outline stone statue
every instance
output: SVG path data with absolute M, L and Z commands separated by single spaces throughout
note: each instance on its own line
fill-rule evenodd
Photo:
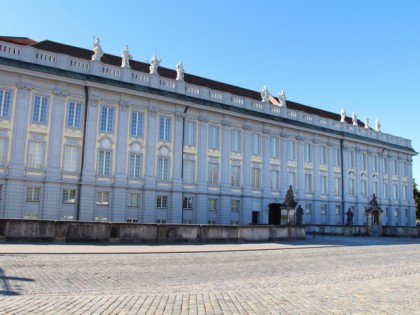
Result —
M 286 107 L 286 96 L 284 90 L 283 90 L 279 93 L 278 97 L 279 103 L 281 107 Z
M 378 207 L 378 205 L 377 198 L 375 194 L 374 195 L 373 193 L 372 198 L 370 202 L 370 206 L 373 207 Z
M 94 53 L 92 57 L 92 61 L 101 61 L 101 59 L 103 55 L 103 51 L 100 44 L 100 38 L 98 38 L 94 37 L 93 44 L 93 49 Z
M 284 204 L 285 206 L 294 208 L 296 206 L 296 202 L 294 198 L 294 194 L 292 185 L 290 185 L 285 197 L 285 201 Z
M 262 102 L 269 102 L 269 97 L 270 95 L 266 86 L 263 86 L 262 90 L 261 91 Z
M 122 57 L 122 63 L 121 67 L 126 68 L 130 68 L 129 61 L 132 57 L 128 50 L 128 45 L 125 45 L 125 47 L 122 51 L 121 53 Z
M 353 225 L 353 217 L 354 215 L 352 210 L 351 209 L 350 207 L 346 213 L 347 218 L 347 222 L 346 225 Z
M 157 74 L 158 67 L 160 66 L 160 61 L 161 63 L 162 59 L 158 60 L 157 56 L 155 53 L 149 62 L 150 66 L 149 68 L 150 70 L 150 74 Z
M 184 78 L 184 69 L 181 61 L 178 61 L 180 62 L 176 65 L 176 69 L 177 75 L 176 80 L 181 80 L 181 82 Z
M 341 122 L 345 122 L 346 114 L 345 110 L 344 109 L 343 107 L 341 110 L 340 116 L 341 115 L 340 123 Z
M 364 118 L 364 128 L 369 128 L 369 119 L 367 115 L 365 115 Z
M 296 225 L 298 226 L 302 226 L 302 224 L 304 212 L 301 206 L 299 205 L 296 211 Z
M 357 116 L 353 111 L 352 117 L 352 121 L 353 125 L 357 126 L 358 124 L 357 120 Z
M 381 126 L 378 116 L 375 121 L 375 129 L 378 133 L 380 130 Z

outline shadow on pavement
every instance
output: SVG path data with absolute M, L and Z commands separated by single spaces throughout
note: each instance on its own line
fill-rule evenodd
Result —
M 11 286 L 10 281 L 24 281 L 29 282 L 34 281 L 34 280 L 30 278 L 12 277 L 7 276 L 3 268 L 0 267 L 0 283 L 2 287 L 3 290 L 0 290 L 0 295 L 12 296 L 21 295 L 19 291 L 14 288 L 16 287 L 12 285 Z

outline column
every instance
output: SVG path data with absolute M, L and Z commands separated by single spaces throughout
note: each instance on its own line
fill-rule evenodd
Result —
M 124 186 L 127 185 L 127 166 L 128 144 L 128 130 L 130 122 L 129 115 L 129 102 L 125 101 L 120 101 L 118 111 L 118 126 L 116 136 L 116 148 L 115 157 L 116 165 L 115 180 L 115 184 Z M 127 68 L 123 70 L 128 70 Z
M 97 146 L 96 139 L 96 135 L 98 127 L 97 121 L 98 119 L 98 107 L 101 100 L 96 96 L 92 94 L 89 98 L 88 103 L 86 122 L 85 129 L 84 154 L 84 163 L 82 171 L 82 183 L 93 183 L 95 180 L 95 168 L 94 170 L 96 152 Z
M 199 120 L 198 127 L 198 137 L 197 148 L 198 152 L 197 159 L 197 190 L 198 194 L 196 195 L 197 203 L 197 209 L 195 219 L 198 224 L 208 224 L 208 216 L 207 175 L 207 168 L 208 170 L 207 161 L 207 130 L 208 120 L 206 116 L 201 116 L 197 119 Z
M 262 185 L 261 189 L 262 199 L 262 203 L 260 207 L 261 211 L 260 212 L 260 224 L 268 224 L 268 205 L 271 199 L 271 172 L 270 168 L 271 150 L 270 135 L 268 130 L 263 130 L 262 141 Z
M 288 141 L 285 135 L 283 134 L 280 139 L 281 152 L 280 153 L 281 157 L 280 174 L 281 179 L 280 182 L 280 198 L 282 198 L 285 196 L 290 184 L 292 184 L 288 182 L 287 161 L 288 161 L 287 146 L 287 141 Z M 281 203 L 285 200 L 281 199 L 280 199 L 280 203 Z
M 156 188 L 156 153 L 157 131 L 158 133 L 157 124 L 157 116 L 158 110 L 154 107 L 150 106 L 148 109 L 147 120 L 148 118 L 147 129 L 145 136 L 147 139 L 147 145 L 145 155 L 145 186 L 146 190 Z M 153 207 L 156 208 L 156 203 Z
M 221 188 L 220 207 L 218 213 L 218 223 L 223 224 L 231 224 L 231 213 L 230 196 L 231 192 L 230 177 L 230 155 L 231 145 L 230 122 L 226 120 L 222 120 L 221 155 Z

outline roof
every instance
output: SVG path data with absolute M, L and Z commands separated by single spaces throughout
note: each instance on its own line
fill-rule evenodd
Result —
M 29 45 L 35 48 L 55 53 L 59 53 L 69 55 L 73 57 L 87 60 L 91 60 L 93 54 L 92 50 L 76 47 L 48 40 L 37 42 L 31 39 L 24 37 L 12 37 L 0 36 L 0 40 L 22 45 Z M 186 73 L 184 73 L 184 82 L 199 86 L 203 86 L 211 89 L 229 93 L 240 96 L 249 98 L 257 101 L 261 101 L 261 96 L 260 92 L 220 82 Z M 286 99 L 286 106 L 291 109 L 301 111 L 310 114 L 339 121 L 341 117 L 340 114 L 327 111 L 298 103 Z M 101 59 L 103 63 L 115 66 L 121 66 L 122 62 L 121 57 L 104 53 Z M 134 60 L 130 60 L 130 65 L 131 69 L 142 72 L 149 73 L 149 64 L 147 63 Z M 176 79 L 176 71 L 165 67 L 159 67 L 158 72 L 160 76 L 172 79 Z M 346 122 L 352 124 L 352 118 L 346 116 Z M 358 119 L 358 126 L 364 126 L 364 124 Z

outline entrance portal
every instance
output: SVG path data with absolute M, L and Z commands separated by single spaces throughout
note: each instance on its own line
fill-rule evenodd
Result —
M 280 225 L 281 223 L 281 211 L 280 204 L 278 203 L 272 203 L 270 204 L 269 205 L 269 224 L 272 225 Z
M 258 224 L 259 222 L 259 211 L 252 211 L 252 224 Z

